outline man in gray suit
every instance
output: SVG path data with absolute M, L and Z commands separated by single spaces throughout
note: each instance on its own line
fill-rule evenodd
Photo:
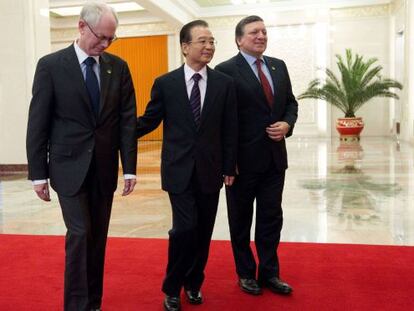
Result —
M 139 117 L 137 127 L 138 138 L 153 130 L 163 121 L 163 139 L 161 173 L 162 188 L 168 192 L 172 208 L 172 228 L 169 232 L 169 246 L 167 270 L 162 289 L 166 296 L 164 302 L 164 310 L 173 311 L 181 310 L 180 293 L 183 286 L 188 300 L 191 304 L 199 304 L 203 302 L 201 291 L 211 238 L 216 215 L 220 189 L 224 183 L 230 187 L 234 179 L 237 142 L 237 118 L 234 86 L 230 77 L 211 69 L 207 65 L 213 57 L 215 49 L 215 41 L 205 21 L 197 20 L 184 25 L 180 32 L 180 40 L 182 51 L 186 59 L 183 66 L 156 79 L 151 92 L 151 99 L 143 116 Z
M 64 293 L 64 309 L 68 311 L 78 311 L 101 310 L 104 263 L 106 241 L 114 192 L 117 186 L 119 152 L 121 159 L 125 181 L 122 195 L 127 195 L 133 191 L 135 184 L 137 149 L 135 132 L 136 118 L 136 108 L 133 84 L 127 64 L 119 58 L 103 51 L 114 41 L 118 20 L 116 14 L 110 7 L 102 3 L 86 3 L 82 10 L 78 24 L 79 38 L 69 47 L 41 58 L 38 63 L 33 84 L 33 96 L 30 106 L 27 137 L 27 152 L 29 172 L 29 179 L 33 181 L 35 191 L 42 200 L 50 201 L 48 181 L 57 193 L 67 231 L 65 248 L 66 252 Z

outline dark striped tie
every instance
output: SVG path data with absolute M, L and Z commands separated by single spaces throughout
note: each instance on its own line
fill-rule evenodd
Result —
M 92 106 L 92 109 L 95 115 L 95 117 L 97 117 L 99 112 L 100 96 L 100 91 L 98 81 L 95 73 L 93 70 L 93 66 L 96 62 L 94 58 L 92 57 L 88 57 L 84 62 L 86 66 L 86 76 L 85 81 L 86 85 L 89 95 Z
M 200 91 L 198 83 L 201 78 L 201 74 L 195 73 L 192 78 L 194 82 L 194 84 L 191 93 L 189 102 L 193 113 L 195 122 L 197 127 L 200 125 L 200 120 L 201 102 L 201 98 Z

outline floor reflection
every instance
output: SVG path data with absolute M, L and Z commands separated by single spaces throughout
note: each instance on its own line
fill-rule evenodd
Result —
M 413 147 L 406 143 L 400 143 L 399 150 L 392 139 L 376 138 L 364 138 L 359 142 L 341 142 L 337 140 L 327 141 L 314 139 L 297 139 L 296 144 L 289 144 L 290 166 L 288 173 L 290 182 L 287 183 L 284 207 L 285 215 L 284 239 L 291 241 L 302 241 L 381 244 L 414 245 L 412 225 L 414 221 L 413 208 L 413 160 Z
M 363 157 L 363 149 L 359 141 L 355 141 L 347 142 L 341 141 L 336 150 L 339 164 L 343 164 L 341 168 L 331 168 L 326 177 L 322 178 L 308 179 L 300 181 L 301 188 L 309 190 L 309 195 L 313 197 L 317 204 L 323 201 L 329 214 L 345 220 L 358 222 L 363 221 L 367 221 L 371 222 L 380 220 L 380 209 L 382 205 L 387 204 L 389 198 L 395 198 L 402 190 L 401 186 L 396 183 L 388 183 L 369 175 L 365 174 L 361 164 Z
M 407 143 L 401 142 L 397 145 L 393 139 L 362 137 L 360 144 L 343 144 L 337 138 L 329 139 L 289 138 L 287 143 L 289 156 L 289 166 L 286 179 L 283 204 L 284 212 L 284 226 L 281 240 L 290 241 L 382 244 L 414 245 L 414 147 Z M 159 166 L 160 160 L 160 142 L 140 143 L 139 150 L 138 185 L 133 194 L 124 198 L 120 194 L 123 185 L 121 179 L 115 197 L 110 229 L 110 235 L 129 237 L 166 237 L 171 221 L 171 215 L 168 197 L 160 188 Z M 5 177 L 0 178 L 0 232 L 7 233 L 46 234 L 64 234 L 65 230 L 57 201 L 56 194 L 52 193 L 52 202 L 45 203 L 38 200 L 25 176 Z M 229 239 L 225 198 L 222 192 L 213 239 Z

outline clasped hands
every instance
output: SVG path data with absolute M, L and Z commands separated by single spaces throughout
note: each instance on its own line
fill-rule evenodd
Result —
M 270 139 L 271 139 L 275 141 L 280 141 L 285 137 L 288 132 L 290 128 L 290 126 L 287 122 L 283 121 L 279 121 L 272 124 L 266 128 L 266 131 Z

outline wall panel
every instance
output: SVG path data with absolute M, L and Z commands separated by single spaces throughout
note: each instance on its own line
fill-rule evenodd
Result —
M 150 36 L 142 37 L 122 38 L 117 40 L 108 48 L 108 52 L 115 54 L 126 60 L 130 69 L 135 89 L 137 104 L 137 109 L 138 115 L 142 115 L 150 98 L 150 92 L 154 79 L 168 71 L 168 60 L 167 35 L 161 35 L 159 36 Z M 143 137 L 142 140 L 162 140 L 162 126 L 159 126 L 156 130 Z

